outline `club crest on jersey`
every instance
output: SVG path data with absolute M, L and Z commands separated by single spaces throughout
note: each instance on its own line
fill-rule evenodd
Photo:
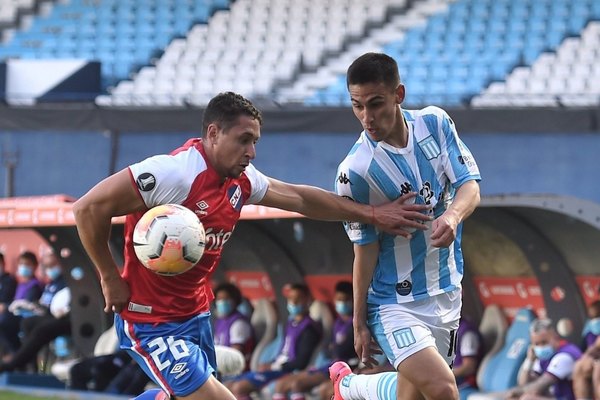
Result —
M 136 183 L 138 187 L 141 191 L 150 191 L 155 188 L 156 182 L 156 178 L 150 173 L 142 173 L 137 177 L 136 182 Z
M 242 191 L 240 186 L 238 185 L 234 185 L 228 189 L 228 196 L 232 207 L 238 211 L 240 211 L 242 206 Z
M 417 143 L 429 161 L 441 155 L 441 151 L 437 143 L 433 137 L 430 135 Z

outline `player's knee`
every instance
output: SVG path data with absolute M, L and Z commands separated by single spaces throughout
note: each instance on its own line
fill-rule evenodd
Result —
M 433 400 L 459 400 L 459 393 L 456 384 L 448 382 L 436 382 L 429 385 L 429 387 L 426 391 L 426 398 Z

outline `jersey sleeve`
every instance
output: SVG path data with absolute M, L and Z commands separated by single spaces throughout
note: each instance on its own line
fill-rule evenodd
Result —
M 364 178 L 347 167 L 347 163 L 341 163 L 338 169 L 337 176 L 335 183 L 335 190 L 337 194 L 348 199 L 364 204 L 369 204 L 369 186 L 367 182 Z M 350 240 L 356 244 L 363 245 L 374 242 L 378 239 L 377 232 L 373 225 L 350 221 L 344 221 L 343 226 Z
M 245 173 L 249 180 L 251 185 L 251 191 L 250 196 L 246 204 L 255 204 L 261 201 L 266 193 L 269 185 L 267 177 L 250 164 L 246 169 Z
M 572 373 L 574 368 L 575 360 L 572 356 L 567 353 L 559 352 L 553 356 L 546 370 L 546 372 L 551 374 L 557 378 L 561 380 L 568 378 Z
M 478 166 L 471 152 L 459 137 L 454 123 L 447 113 L 440 109 L 441 115 L 441 132 L 445 144 L 442 149 L 443 160 L 444 166 L 444 170 L 454 188 L 458 188 L 464 183 L 470 180 L 476 180 L 480 182 L 481 178 Z
M 158 205 L 172 203 L 177 204 L 181 204 L 188 196 L 193 178 L 195 178 L 195 174 L 185 174 L 183 169 L 179 160 L 186 153 L 180 153 L 174 156 L 168 155 L 159 155 L 148 158 L 138 163 L 129 166 L 130 173 L 139 193 L 147 207 L 151 208 Z
M 244 344 L 251 337 L 252 333 L 251 327 L 248 322 L 242 319 L 238 319 L 231 325 L 230 330 L 230 344 Z

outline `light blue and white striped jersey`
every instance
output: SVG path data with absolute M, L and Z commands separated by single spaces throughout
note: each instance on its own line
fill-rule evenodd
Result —
M 337 193 L 361 203 L 379 205 L 393 200 L 411 191 L 418 192 L 415 201 L 420 204 L 432 204 L 434 217 L 438 217 L 445 211 L 457 188 L 469 180 L 481 180 L 478 167 L 471 153 L 458 136 L 453 122 L 444 110 L 436 107 L 428 107 L 421 110 L 401 110 L 408 125 L 408 145 L 404 148 L 396 148 L 384 142 L 374 142 L 364 130 L 339 167 L 335 184 Z M 431 228 L 427 231 L 416 230 L 410 239 L 378 232 L 373 225 L 349 222 L 343 224 L 351 241 L 357 244 L 367 244 L 379 239 L 380 251 L 378 261 L 368 293 L 368 302 L 375 304 L 403 303 L 426 298 L 459 288 L 463 273 L 463 260 L 460 246 L 462 225 L 458 226 L 456 240 L 447 248 L 435 248 L 430 245 Z

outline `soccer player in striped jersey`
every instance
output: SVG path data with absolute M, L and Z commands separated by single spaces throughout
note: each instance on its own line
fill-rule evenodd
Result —
M 347 71 L 347 84 L 354 113 L 364 128 L 357 141 L 339 167 L 335 184 L 337 193 L 362 204 L 379 205 L 404 195 L 412 195 L 415 203 L 426 205 L 431 221 L 424 222 L 426 230 L 415 230 L 409 237 L 397 236 L 382 232 L 370 224 L 350 221 L 345 223 L 345 229 L 353 244 L 355 254 L 353 268 L 355 345 L 357 353 L 366 364 L 372 363 L 372 337 L 376 341 L 398 373 L 398 393 L 402 393 L 402 399 L 458 400 L 457 386 L 450 367 L 454 357 L 453 347 L 460 317 L 463 262 L 461 247 L 461 225 L 479 203 L 479 171 L 472 154 L 458 136 L 453 122 L 444 110 L 436 107 L 427 107 L 421 110 L 405 110 L 400 106 L 405 97 L 405 88 L 400 80 L 397 63 L 386 54 L 368 53 L 356 58 Z M 337 384 L 349 370 L 331 371 Z
M 428 219 L 420 212 L 425 206 L 406 204 L 407 196 L 379 207 L 355 203 L 330 192 L 311 186 L 290 184 L 267 177 L 250 164 L 255 157 L 262 121 L 261 113 L 245 97 L 227 91 L 211 99 L 204 112 L 202 126 L 202 138 L 194 138 L 169 154 L 157 155 L 130 166 L 98 183 L 73 206 L 78 231 L 83 245 L 98 270 L 107 312 L 116 311 L 115 322 L 121 348 L 126 349 L 161 389 L 140 395 L 139 399 L 162 399 L 168 397 L 190 400 L 210 399 L 233 400 L 233 395 L 213 375 L 216 368 L 215 353 L 210 324 L 209 304 L 215 298 L 210 287 L 210 278 L 220 259 L 223 247 L 231 236 L 244 204 L 259 204 L 301 213 L 311 218 L 325 220 L 356 220 L 375 223 L 381 229 L 405 236 L 407 227 L 422 227 L 415 219 Z M 184 274 L 168 277 L 157 275 L 142 266 L 133 250 L 132 235 L 135 225 L 144 212 L 150 208 L 167 203 L 181 204 L 195 212 L 205 227 L 207 240 L 205 251 L 199 263 Z M 124 229 L 125 241 L 124 265 L 121 273 L 110 251 L 108 243 L 112 216 L 127 215 Z

